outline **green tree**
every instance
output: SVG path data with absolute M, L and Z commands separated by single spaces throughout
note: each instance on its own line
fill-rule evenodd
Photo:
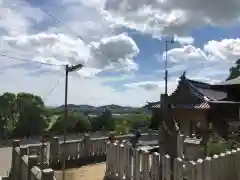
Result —
M 128 115 L 124 117 L 124 120 L 127 121 L 131 129 L 145 129 L 149 127 L 150 121 L 150 117 L 147 115 L 143 113 L 142 114 L 138 114 Z
M 66 128 L 66 132 L 70 133 L 77 132 L 85 132 L 91 129 L 91 125 L 89 121 L 85 116 L 80 113 L 69 111 L 68 113 L 67 122 L 65 119 L 64 113 L 59 116 L 56 121 L 53 125 L 51 129 L 51 131 L 55 132 L 56 133 L 62 133 L 64 132 L 64 128 Z
M 14 135 L 19 136 L 25 136 L 40 135 L 48 125 L 44 115 L 44 111 L 45 109 L 43 100 L 38 96 L 28 93 L 18 93 L 16 97 L 16 103 L 18 114 L 18 120 L 16 126 L 14 130 Z
M 159 128 L 159 124 L 161 119 L 162 118 L 160 113 L 153 113 L 152 117 L 151 118 L 149 128 L 155 130 L 157 130 Z
M 228 76 L 227 80 L 233 79 L 239 76 L 240 76 L 240 59 L 238 59 L 235 64 L 235 66 L 230 68 L 229 71 L 229 76 Z
M 1 134 L 0 136 L 6 136 L 10 133 L 8 132 L 13 130 L 12 129 L 16 122 L 16 109 L 15 102 L 16 98 L 15 94 L 6 92 L 8 93 L 5 93 L 0 96 L 0 130 Z

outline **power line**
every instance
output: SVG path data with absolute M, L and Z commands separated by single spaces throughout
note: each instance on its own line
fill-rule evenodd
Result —
M 50 96 L 55 89 L 59 83 L 62 77 L 58 79 L 53 85 L 47 93 L 42 99 L 45 100 Z
M 20 61 L 31 63 L 39 64 L 43 65 L 54 66 L 66 66 L 64 65 L 57 64 L 47 63 L 43 62 L 33 61 L 26 59 L 16 57 L 7 55 L 5 54 L 0 54 L 0 56 L 8 58 L 13 59 Z

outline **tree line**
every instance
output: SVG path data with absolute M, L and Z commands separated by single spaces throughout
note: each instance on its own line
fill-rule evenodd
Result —
M 101 131 L 114 131 L 119 134 L 127 133 L 132 129 L 148 129 L 151 124 L 151 116 L 145 113 L 138 113 L 126 115 L 113 116 L 111 109 L 106 109 L 98 115 L 93 117 L 78 110 L 68 110 L 67 122 L 65 121 L 64 114 L 64 109 L 60 108 L 52 108 L 45 106 L 45 105 L 41 97 L 33 94 L 23 92 L 16 94 L 7 92 L 0 95 L 0 137 L 3 138 L 26 137 L 35 136 L 40 136 L 45 132 L 49 132 L 53 134 L 62 134 L 65 129 L 67 133 L 79 133 Z

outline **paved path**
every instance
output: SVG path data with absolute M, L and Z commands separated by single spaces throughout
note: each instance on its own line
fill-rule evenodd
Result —
M 10 147 L 6 147 L 8 148 L 0 148 L 0 176 L 5 176 L 9 173 L 11 165 L 12 152 L 12 148 Z
M 90 165 L 79 168 L 67 170 L 65 174 L 66 174 L 65 179 L 66 180 L 103 180 L 105 173 L 105 163 L 100 163 L 98 164 Z M 55 176 L 57 180 L 61 180 L 62 178 L 62 172 L 60 171 L 56 172 L 55 171 Z

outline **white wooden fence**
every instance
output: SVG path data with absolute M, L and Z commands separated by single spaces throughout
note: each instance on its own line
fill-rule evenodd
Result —
M 175 166 L 171 167 L 171 159 L 168 155 L 162 156 L 158 153 L 150 153 L 146 151 L 142 151 L 138 149 L 132 149 L 128 144 L 115 142 L 116 143 L 107 143 L 106 171 L 106 179 L 123 180 L 159 180 L 161 176 L 163 180 L 169 180 L 172 178 L 175 180 L 184 180 L 182 179 L 191 180 L 240 180 L 240 149 L 229 151 L 225 153 L 211 157 L 206 157 L 206 159 L 198 159 L 196 162 L 192 161 L 188 162 L 184 162 L 183 159 L 179 158 L 174 159 L 174 165 Z

